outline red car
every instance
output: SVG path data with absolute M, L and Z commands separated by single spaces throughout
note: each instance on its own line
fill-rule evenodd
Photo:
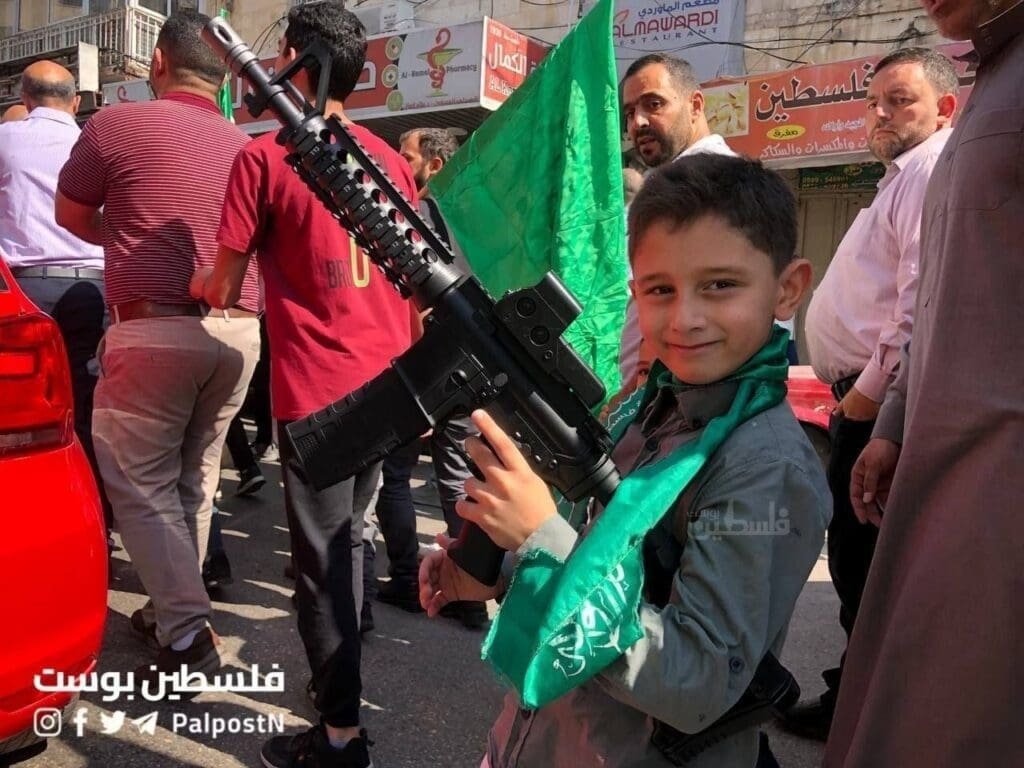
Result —
M 108 554 L 99 497 L 91 469 L 73 430 L 73 404 L 68 360 L 57 323 L 37 309 L 19 288 L 0 258 L 0 508 L 3 512 L 5 531 L 0 541 L 0 610 L 5 629 L 0 634 L 0 765 L 18 761 L 44 750 L 47 743 L 36 732 L 52 731 L 58 712 L 72 704 L 70 693 L 37 692 L 33 679 L 47 668 L 66 675 L 90 674 L 96 667 L 106 616 Z
M 827 467 L 830 451 L 829 420 L 830 414 L 837 404 L 828 385 L 818 379 L 810 366 L 791 366 L 789 371 L 787 400 L 823 462 Z

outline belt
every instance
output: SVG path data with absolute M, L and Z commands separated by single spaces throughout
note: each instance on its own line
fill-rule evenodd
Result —
M 860 375 L 858 372 L 837 381 L 830 386 L 831 390 L 836 400 L 841 401 L 845 396 L 854 386 Z
M 40 266 L 38 267 L 16 267 L 11 269 L 12 274 L 17 277 L 65 278 L 99 280 L 103 280 L 105 272 L 101 269 L 91 268 L 73 268 L 50 266 Z
M 222 315 L 225 319 L 236 318 L 256 318 L 258 313 L 235 307 L 220 310 L 196 303 L 161 303 L 142 299 L 125 302 L 111 306 L 111 313 L 116 323 L 139 319 L 184 316 L 204 317 L 208 315 Z

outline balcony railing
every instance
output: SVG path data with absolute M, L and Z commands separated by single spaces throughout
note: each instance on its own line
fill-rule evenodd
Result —
M 0 63 L 13 62 L 21 59 L 37 57 L 53 52 L 74 47 L 79 42 L 92 43 L 100 48 L 101 62 L 107 65 L 121 62 L 125 65 L 135 64 L 135 69 L 148 67 L 159 31 L 166 17 L 143 8 L 131 6 L 103 13 L 66 20 L 31 30 L 20 32 L 0 40 Z

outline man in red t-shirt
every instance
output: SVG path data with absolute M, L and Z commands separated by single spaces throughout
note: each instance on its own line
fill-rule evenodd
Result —
M 216 268 L 197 272 L 191 289 L 213 306 L 229 306 L 236 298 L 241 277 L 252 255 L 256 254 L 265 284 L 266 317 L 270 343 L 272 407 L 280 428 L 345 396 L 386 368 L 410 344 L 413 310 L 371 263 L 367 256 L 286 163 L 284 150 L 270 133 L 251 142 L 236 159 L 224 205 L 218 240 L 220 244 Z M 370 764 L 365 733 L 359 728 L 360 668 L 359 610 L 362 590 L 362 533 L 364 514 L 378 482 L 380 464 L 319 493 L 309 486 L 291 469 L 292 448 L 282 439 L 280 449 L 295 571 L 299 629 L 309 660 L 321 723 L 297 737 L 279 736 L 267 741 L 261 752 L 263 764 L 272 768 L 297 765 L 365 768 Z M 357 18 L 338 3 L 326 2 L 292 8 L 275 67 L 283 68 L 316 39 L 325 42 L 333 56 L 328 96 L 321 112 L 346 122 L 343 100 L 352 92 L 365 63 L 365 31 Z M 349 129 L 415 205 L 415 187 L 407 162 L 364 127 L 349 124 Z M 319 67 L 297 73 L 292 82 L 308 100 L 314 101 Z
M 217 637 L 210 627 L 211 606 L 201 575 L 227 427 L 241 406 L 259 354 L 258 285 L 255 267 L 240 273 L 237 298 L 218 312 L 190 297 L 190 279 L 195 269 L 215 262 L 220 211 L 234 157 L 249 138 L 220 114 L 215 97 L 227 70 L 197 36 L 209 17 L 187 9 L 170 15 L 159 32 L 149 76 L 158 100 L 105 107 L 89 119 L 60 174 L 55 205 L 56 221 L 82 239 L 103 245 L 105 296 L 112 320 L 97 354 L 101 370 L 95 392 L 92 426 L 96 457 L 122 539 L 152 603 L 131 615 L 131 627 L 149 643 L 161 645 L 154 670 L 149 664 L 135 673 L 136 684 L 185 667 L 205 674 L 220 666 Z

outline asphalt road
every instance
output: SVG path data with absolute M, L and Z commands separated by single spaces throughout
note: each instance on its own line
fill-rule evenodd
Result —
M 260 766 L 258 751 L 269 730 L 282 724 L 287 733 L 307 726 L 316 715 L 305 694 L 309 673 L 290 601 L 293 585 L 282 573 L 290 555 L 278 466 L 263 465 L 268 483 L 256 496 L 232 498 L 237 473 L 224 471 L 224 535 L 236 582 L 220 592 L 214 604 L 213 625 L 223 640 L 233 671 L 240 672 L 257 665 L 264 674 L 276 663 L 284 675 L 285 692 L 208 692 L 187 703 L 155 705 L 147 701 L 105 700 L 100 692 L 83 694 L 82 731 L 67 718 L 60 736 L 51 740 L 46 752 L 22 764 L 30 768 L 131 768 Z M 478 767 L 489 726 L 498 709 L 503 694 L 495 676 L 478 658 L 483 635 L 446 619 L 431 620 L 381 604 L 374 604 L 375 627 L 363 644 L 363 720 L 375 745 L 371 750 L 376 768 Z M 806 695 L 816 695 L 822 687 L 819 672 L 839 656 L 843 637 L 836 621 L 838 606 L 823 557 L 801 596 L 791 627 L 783 660 L 798 679 Z M 124 672 L 151 661 L 153 655 L 130 633 L 128 616 L 145 602 L 142 587 L 123 550 L 112 558 L 108 618 L 100 672 Z M 443 525 L 427 463 L 420 463 L 414 482 L 421 541 L 430 542 Z M 820 764 L 821 745 L 789 736 L 770 726 L 772 746 L 783 768 L 809 768 Z M 131 722 L 157 711 L 154 733 Z M 387 564 L 381 546 L 376 566 L 383 576 Z M 242 731 L 212 734 L 213 727 Z

